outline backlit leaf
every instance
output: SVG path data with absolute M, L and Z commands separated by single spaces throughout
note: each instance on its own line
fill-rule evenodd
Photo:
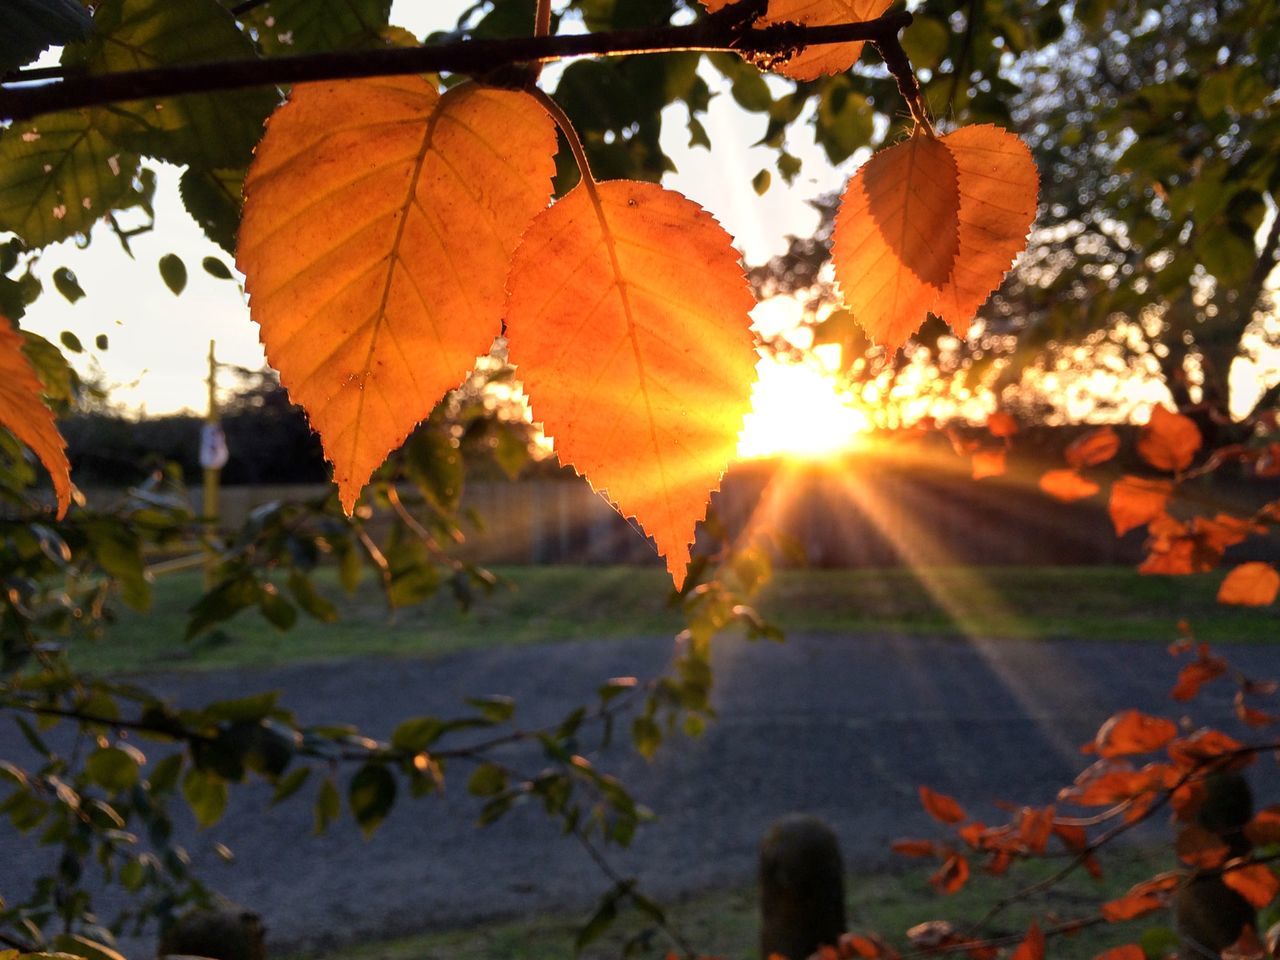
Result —
M 206 170 L 191 166 L 184 172 L 179 185 L 184 206 L 199 225 L 207 237 L 229 253 L 234 253 L 242 206 L 241 196 L 244 176 L 244 170 Z
M 1165 897 L 1156 893 L 1135 893 L 1131 892 L 1123 897 L 1103 903 L 1100 908 L 1101 915 L 1109 922 L 1121 922 L 1137 918 L 1162 909 L 1165 905 Z
M 958 245 L 959 196 L 955 158 L 942 142 L 919 131 L 907 141 L 878 152 L 849 180 L 834 225 L 832 259 L 844 301 L 871 338 L 891 350 L 901 346 L 920 326 L 950 279 Z
M 448 390 L 460 384 L 500 331 L 506 269 L 521 233 L 549 199 L 556 133 L 547 112 L 529 94 L 462 84 L 441 97 L 424 78 L 407 77 L 301 85 L 272 119 L 246 179 L 246 202 L 237 258 L 268 356 L 293 400 L 304 407 L 333 465 L 343 507 L 350 512 L 370 475 Z
M 1267 864 L 1256 863 L 1244 867 L 1225 871 L 1222 876 L 1223 883 L 1238 893 L 1255 908 L 1261 909 L 1270 905 L 1280 892 L 1280 879 Z
M 1108 950 L 1094 958 L 1094 960 L 1145 960 L 1146 955 L 1141 946 L 1134 944 L 1128 944 Z
M 244 20 L 256 30 L 260 47 L 269 55 L 310 53 L 343 49 L 363 49 L 381 45 L 380 36 L 388 24 L 391 0 L 270 0 L 247 13 Z
M 1146 462 L 1157 469 L 1172 472 L 1184 470 L 1191 464 L 1202 443 L 1201 433 L 1194 421 L 1183 415 L 1172 412 L 1162 406 L 1155 406 L 1152 411 L 1147 425 L 1143 428 L 1137 443 L 1137 451 Z
M 0 76 L 33 60 L 47 48 L 81 39 L 92 29 L 92 17 L 78 0 L 6 0 L 0 35 Z
M 992 124 L 961 127 L 941 139 L 955 160 L 959 198 L 958 223 L 958 246 L 950 281 L 945 284 L 932 311 L 947 322 L 959 338 L 966 336 L 976 312 L 999 285 L 1026 243 L 1036 212 L 1040 178 L 1028 147 L 1016 136 Z M 949 229 L 949 222 L 939 222 L 937 229 Z
M 969 880 L 971 872 L 967 857 L 953 853 L 934 874 L 930 876 L 929 881 L 939 892 L 950 895 L 959 891 Z
M 1007 450 L 1002 447 L 975 450 L 971 458 L 971 469 L 972 479 L 976 480 L 1003 475 L 1007 468 Z
M 1280 843 L 1280 803 L 1266 808 L 1256 814 L 1244 829 L 1245 835 L 1254 846 Z
M 1280 589 L 1280 574 L 1269 564 L 1262 562 L 1245 562 L 1232 569 L 1220 586 L 1217 596 L 1219 602 L 1225 604 L 1249 606 L 1268 606 L 1274 602 Z
M 94 126 L 89 110 L 75 110 L 45 115 L 0 130 L 0 231 L 11 231 L 19 235 L 30 248 L 38 248 L 89 230 L 91 226 L 129 192 L 139 161 L 137 155 L 124 152 Z
M 893 0 L 769 0 L 766 14 L 757 21 L 760 26 L 786 22 L 796 22 L 811 26 L 818 26 L 872 20 L 884 13 Z M 864 46 L 862 41 L 841 44 L 830 44 L 803 49 L 774 70 L 794 80 L 812 80 L 848 70 L 858 59 Z
M 988 418 L 986 426 L 989 433 L 993 436 L 999 438 L 1007 438 L 1016 435 L 1018 431 L 1017 421 L 1007 412 L 998 410 L 992 413 Z
M 1098 755 L 1105 758 L 1146 753 L 1159 749 L 1171 741 L 1177 735 L 1177 727 L 1172 721 L 1131 709 L 1114 715 L 1101 726 L 1094 741 L 1094 746 Z
M 65 442 L 56 427 L 54 415 L 41 398 L 42 386 L 34 370 L 22 351 L 22 337 L 0 316 L 0 424 L 33 450 L 50 474 L 57 499 L 59 518 L 64 515 L 70 504 L 71 487 Z
M 253 58 L 253 44 L 237 27 L 232 15 L 217 3 L 206 0 L 104 0 L 95 11 L 93 33 L 88 41 L 64 48 L 63 64 L 99 74 L 166 66 L 172 64 Z M 274 87 L 255 87 L 236 90 L 125 102 L 92 111 L 94 120 L 114 141 L 134 151 L 180 163 L 188 162 L 212 167 L 238 167 L 247 162 L 262 132 L 262 122 L 279 100 Z
M 1037 922 L 1032 920 L 1025 937 L 1012 954 L 1011 960 L 1044 960 L 1045 952 L 1045 935 Z
M 1049 470 L 1040 477 L 1039 486 L 1048 495 L 1060 501 L 1069 503 L 1092 496 L 1098 492 L 1100 488 L 1096 483 L 1087 479 L 1073 469 Z
M 1071 443 L 1064 452 L 1064 457 L 1069 466 L 1079 469 L 1097 466 L 1110 460 L 1118 453 L 1121 443 L 1119 436 L 1113 427 L 1107 426 L 1089 431 Z
M 926 857 L 933 856 L 937 850 L 936 845 L 931 841 L 916 839 L 900 839 L 892 842 L 891 849 L 895 852 L 905 856 L 918 857 Z
M 1172 482 L 1126 475 L 1115 481 L 1111 486 L 1108 508 L 1117 536 L 1121 536 L 1133 529 L 1144 526 L 1163 514 L 1173 491 Z
M 535 419 L 542 422 L 563 463 L 574 466 L 626 516 L 634 516 L 662 553 L 677 588 L 683 584 L 695 527 L 734 452 L 748 402 L 757 356 L 748 326 L 752 299 L 729 237 L 710 215 L 684 197 L 651 184 L 628 181 L 581 184 L 534 221 L 515 256 L 508 284 L 510 297 L 507 313 L 509 352 L 529 397 Z
M 942 794 L 922 785 L 918 789 L 921 802 L 926 812 L 931 816 L 943 823 L 950 824 L 955 824 L 967 819 L 967 814 L 956 800 L 948 795 Z
M 1217 867 L 1224 863 L 1230 854 L 1230 850 L 1220 835 L 1198 824 L 1193 823 L 1185 825 L 1180 829 L 1175 842 L 1175 850 L 1179 858 L 1187 864 L 1201 868 L 1210 869 Z

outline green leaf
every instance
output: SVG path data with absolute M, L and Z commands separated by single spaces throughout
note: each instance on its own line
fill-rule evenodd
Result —
M 288 582 L 289 590 L 300 607 L 309 615 L 320 622 L 329 623 L 336 622 L 339 618 L 338 610 L 330 601 L 318 592 L 310 578 L 304 572 L 294 569 L 289 575 Z
M 204 720 L 216 722 L 253 723 L 263 720 L 274 711 L 279 695 L 277 691 L 270 691 L 239 698 L 211 703 L 200 712 Z
M 257 603 L 261 588 L 251 574 L 241 573 L 221 582 L 197 601 L 189 611 L 189 619 L 185 637 L 189 640 L 210 628 L 229 619 L 242 610 Z
M 874 131 L 873 112 L 866 98 L 853 90 L 851 81 L 846 77 L 834 78 L 825 85 L 815 121 L 815 138 L 832 163 L 840 163 L 853 154 L 858 148 L 869 145 Z
M 490 763 L 479 765 L 474 771 L 468 781 L 468 792 L 477 797 L 492 797 L 503 792 L 506 788 L 508 779 L 506 773 L 497 765 Z
M 618 917 L 618 903 L 627 895 L 634 884 L 629 881 L 620 884 L 604 896 L 595 913 L 579 931 L 575 939 L 574 954 L 579 954 L 606 932 Z
M 95 337 L 95 345 L 99 351 L 103 351 L 108 350 L 109 342 L 107 335 L 103 334 L 100 334 Z
M 284 631 L 291 629 L 297 621 L 297 609 L 283 597 L 272 584 L 267 583 L 262 585 L 259 595 L 259 608 L 264 618 L 279 630 Z
M 139 164 L 139 156 L 122 150 L 95 126 L 87 109 L 44 115 L 0 130 L 0 231 L 12 231 L 22 238 L 31 250 L 80 234 L 87 234 L 94 223 L 128 193 Z
M 312 769 L 308 766 L 300 766 L 280 779 L 271 800 L 271 806 L 279 804 L 300 790 L 309 777 Z
M 5 0 L 4 8 L 0 15 L 0 76 L 32 61 L 45 49 L 83 39 L 89 34 L 93 24 L 92 18 L 78 0 Z
M 335 784 L 333 778 L 329 777 L 324 780 L 318 792 L 314 806 L 314 831 L 316 835 L 322 834 L 341 814 L 341 800 Z
M 180 753 L 176 753 L 162 760 L 153 766 L 147 778 L 152 793 L 158 795 L 170 792 L 177 784 L 184 762 L 184 756 Z
M 467 698 L 466 702 L 479 710 L 485 722 L 492 724 L 500 724 L 508 721 L 514 716 L 516 705 L 512 697 L 497 695 L 492 696 Z
M 170 253 L 162 256 L 158 263 L 159 271 L 164 282 L 174 295 L 180 295 L 185 288 L 188 278 L 187 270 L 183 261 L 178 255 Z
M 752 181 L 752 186 L 756 194 L 761 196 L 768 191 L 772 179 L 770 171 L 766 169 L 761 169 L 755 176 Z
M 200 261 L 200 266 L 204 267 L 204 272 L 218 280 L 232 280 L 231 270 L 228 266 L 216 257 L 206 257 Z
M 64 48 L 63 63 L 96 74 L 169 66 L 174 64 L 249 59 L 256 55 L 252 42 L 239 30 L 232 15 L 215 0 L 105 0 L 96 8 L 94 32 L 88 41 Z M 123 102 L 93 111 L 95 119 L 114 142 L 140 153 L 178 163 L 191 163 L 210 168 L 232 168 L 246 165 L 261 134 L 263 122 L 279 101 L 276 92 L 269 86 L 161 99 Z
M 60 334 L 59 338 L 63 348 L 72 353 L 79 353 L 83 352 L 83 346 L 77 336 L 70 331 L 64 331 Z
M 348 789 L 348 800 L 352 813 L 366 837 L 372 834 L 383 821 L 394 804 L 396 792 L 396 779 L 384 764 L 366 763 L 353 777 Z
M 228 798 L 228 789 L 226 783 L 214 773 L 196 768 L 191 768 L 183 779 L 182 792 L 199 825 L 206 828 L 216 824 L 224 814 Z
M 390 740 L 391 746 L 397 750 L 410 753 L 419 753 L 429 748 L 447 728 L 445 724 L 435 717 L 423 717 L 406 719 L 398 725 L 393 732 Z
M 74 303 L 86 296 L 73 272 L 69 268 L 61 267 L 53 272 L 53 281 L 56 288 L 69 303 Z
M 1252 269 L 1256 254 L 1252 242 L 1228 229 L 1217 229 L 1204 232 L 1196 242 L 1195 252 L 1203 267 L 1226 287 L 1235 286 L 1248 277 Z
M 243 169 L 227 170 L 204 170 L 191 165 L 181 177 L 179 187 L 184 206 L 208 238 L 230 254 L 234 254 L 242 207 Z
M 297 54 L 345 49 L 367 49 L 385 45 L 382 36 L 389 23 L 391 0 L 271 0 L 247 14 L 246 21 L 256 32 L 259 45 L 266 55 Z
M 947 53 L 950 37 L 950 30 L 940 20 L 924 15 L 917 15 L 910 26 L 903 32 L 901 42 L 913 66 L 918 70 L 923 68 L 931 70 L 936 67 Z
M 140 775 L 139 754 L 135 751 L 131 753 L 117 747 L 104 747 L 96 750 L 86 758 L 84 766 L 85 772 L 91 781 L 111 792 L 120 792 L 131 788 L 138 782 Z

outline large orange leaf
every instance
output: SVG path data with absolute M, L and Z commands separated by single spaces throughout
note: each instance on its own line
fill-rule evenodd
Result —
M 787 22 L 796 22 L 809 26 L 820 26 L 872 20 L 884 13 L 893 0 L 769 0 L 766 13 L 758 22 L 761 26 Z M 863 46 L 862 41 L 848 43 L 824 45 L 801 49 L 797 54 L 773 69 L 794 80 L 812 80 L 846 71 L 859 59 Z
M 1093 745 L 1100 756 L 1106 758 L 1146 753 L 1159 749 L 1172 740 L 1177 735 L 1177 727 L 1171 720 L 1143 713 L 1133 708 L 1111 716 L 1099 729 Z
M 425 78 L 409 76 L 300 85 L 272 118 L 245 181 L 246 199 L 237 255 L 268 357 L 293 399 L 305 409 L 331 460 L 343 507 L 350 512 L 369 476 L 447 391 L 460 383 L 500 331 L 506 271 L 521 233 L 548 202 L 554 170 L 555 128 L 544 108 L 529 94 L 464 84 L 441 96 Z
M 1162 406 L 1155 406 L 1152 411 L 1148 423 L 1144 426 L 1137 443 L 1137 450 L 1140 456 L 1155 468 L 1171 472 L 1183 471 L 1191 464 L 1202 443 L 1201 433 L 1194 421 L 1184 415 L 1173 412 Z
M 1167 481 L 1125 475 L 1113 483 L 1109 500 L 1109 512 L 1117 536 L 1122 536 L 1129 531 L 1145 525 L 1164 514 L 1167 504 L 1173 493 L 1173 484 Z
M 852 177 L 843 196 L 834 226 L 832 260 L 845 302 L 872 339 L 892 350 L 902 345 L 921 324 L 951 278 L 958 247 L 959 195 L 956 160 L 942 142 L 918 130 L 910 139 L 873 155 Z
M 976 312 L 999 285 L 1015 259 L 1024 248 L 1036 213 L 1039 188 L 1038 172 L 1028 147 L 1016 136 L 994 125 L 978 125 L 959 128 L 941 139 L 956 163 L 959 198 L 958 221 L 958 246 L 951 278 L 943 287 L 932 311 L 948 323 L 958 337 L 966 336 Z
M 1274 602 L 1280 589 L 1280 574 L 1269 563 L 1253 561 L 1240 564 L 1232 569 L 1220 586 L 1217 596 L 1219 602 L 1225 604 L 1251 606 L 1268 606 Z
M 33 450 L 51 476 L 57 500 L 59 519 L 65 514 L 70 504 L 71 488 L 68 462 L 65 451 L 66 445 L 56 426 L 54 415 L 41 398 L 42 386 L 33 368 L 22 352 L 22 336 L 0 315 L 0 424 Z
M 597 183 L 586 180 L 535 220 L 516 253 L 509 278 L 508 331 L 510 360 L 516 364 L 535 416 L 554 440 L 560 460 L 586 476 L 626 516 L 634 516 L 662 553 L 678 589 L 683 584 L 695 529 L 734 452 L 746 411 L 757 358 L 748 313 L 754 303 L 729 236 L 710 215 L 686 198 L 653 184 L 625 181 Z

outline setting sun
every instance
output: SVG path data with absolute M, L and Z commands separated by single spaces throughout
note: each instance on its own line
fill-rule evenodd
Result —
M 803 362 L 786 361 L 771 357 L 763 358 L 758 367 L 758 380 L 752 393 L 752 409 L 746 416 L 737 454 L 743 459 L 782 456 L 803 459 L 815 459 L 846 452 L 857 444 L 859 436 L 867 432 L 872 425 L 864 412 L 854 407 L 848 391 L 842 389 L 833 372 L 838 364 L 840 346 L 823 345 L 813 348 Z

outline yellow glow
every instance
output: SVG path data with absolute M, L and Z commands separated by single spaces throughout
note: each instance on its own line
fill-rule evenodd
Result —
M 859 437 L 873 427 L 866 414 L 853 406 L 853 398 L 842 389 L 834 373 L 839 363 L 840 345 L 822 345 L 812 349 L 803 362 L 791 362 L 765 356 L 758 365 L 758 380 L 752 393 L 752 409 L 746 416 L 737 454 L 743 458 L 785 457 L 814 459 L 845 453 L 857 445 Z

